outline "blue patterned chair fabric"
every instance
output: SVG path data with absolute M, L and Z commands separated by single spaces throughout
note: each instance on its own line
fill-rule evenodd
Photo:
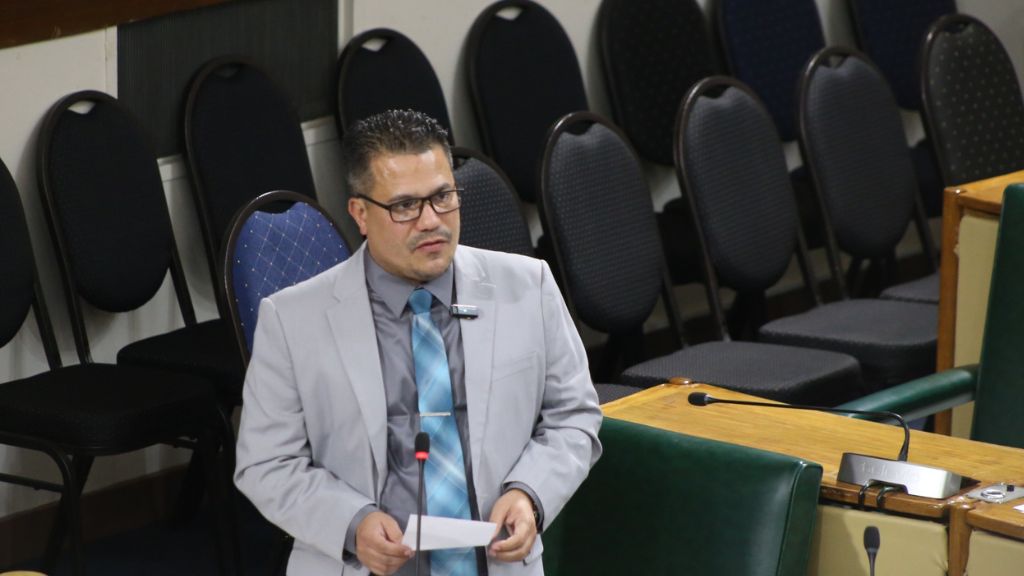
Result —
M 239 322 L 246 341 L 246 353 L 251 350 L 260 300 L 282 289 L 312 277 L 346 260 L 351 252 L 335 226 L 327 216 L 311 204 L 298 201 L 284 212 L 274 213 L 255 210 L 242 222 L 236 223 L 238 234 L 232 246 L 233 254 L 231 265 L 233 295 Z

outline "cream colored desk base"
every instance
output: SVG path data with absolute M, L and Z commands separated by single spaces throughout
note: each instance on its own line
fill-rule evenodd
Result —
M 946 576 L 948 565 L 948 536 L 946 527 L 941 523 L 823 504 L 819 507 L 808 572 L 809 576 L 865 576 L 869 574 L 867 557 L 863 543 L 863 533 L 867 526 L 877 526 L 880 536 L 880 548 L 876 560 L 876 575 L 924 576 Z
M 970 540 L 970 551 L 967 564 L 967 576 L 1007 576 L 1024 574 L 1024 542 L 976 530 L 972 534 Z
M 967 210 L 961 221 L 957 248 L 959 263 L 957 286 L 954 362 L 955 367 L 976 363 L 980 360 L 982 338 L 985 324 L 997 233 L 999 221 L 998 216 Z M 969 438 L 973 409 L 973 402 L 956 408 L 953 414 L 952 435 Z

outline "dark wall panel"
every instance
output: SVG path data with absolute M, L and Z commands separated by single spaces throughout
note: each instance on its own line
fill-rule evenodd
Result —
M 191 77 L 208 59 L 227 54 L 240 54 L 264 68 L 290 95 L 301 119 L 306 120 L 332 114 L 333 77 L 338 48 L 338 0 L 249 0 L 228 3 L 123 25 L 118 27 L 118 96 L 140 119 L 153 138 L 157 153 L 164 156 L 184 152 L 181 131 L 184 99 Z

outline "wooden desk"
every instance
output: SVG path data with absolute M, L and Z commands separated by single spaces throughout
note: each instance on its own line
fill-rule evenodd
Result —
M 701 407 L 690 405 L 687 398 L 691 392 L 705 392 L 722 399 L 760 400 L 740 393 L 700 384 L 664 384 L 604 405 L 605 416 L 695 436 L 704 437 L 786 454 L 822 464 L 823 470 L 821 493 L 823 501 L 838 504 L 857 505 L 860 487 L 836 480 L 842 452 L 853 452 L 884 457 L 895 458 L 904 437 L 899 427 L 819 412 L 788 410 L 719 404 Z M 1024 486 L 1024 450 L 981 443 L 959 438 L 912 430 L 909 457 L 912 462 L 946 469 L 986 483 L 1002 481 Z M 921 520 L 948 523 L 952 509 L 970 510 L 974 502 L 960 494 L 944 501 L 894 493 L 885 500 L 885 510 Z M 958 543 L 957 547 L 949 546 L 949 574 L 961 575 L 967 550 Z M 871 490 L 865 503 L 868 508 L 875 507 L 876 490 Z
M 996 234 L 1004 189 L 1010 184 L 1024 181 L 1024 170 L 1009 174 L 945 189 L 941 249 L 939 320 L 937 370 L 943 370 L 965 364 L 976 363 L 979 359 L 994 253 Z M 953 424 L 948 414 L 937 421 L 936 430 L 965 437 L 969 434 L 971 406 L 957 412 L 957 423 Z
M 1010 573 L 1019 573 L 1024 565 L 1024 512 L 1013 508 L 1024 503 L 1023 499 L 1003 504 L 979 503 L 964 515 L 965 522 L 951 525 L 951 533 L 954 529 L 960 532 L 956 535 L 968 550 L 967 570 L 973 576 L 989 576 Z

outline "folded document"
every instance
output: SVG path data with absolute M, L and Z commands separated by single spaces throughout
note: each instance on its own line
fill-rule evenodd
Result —
M 425 550 L 485 546 L 489 544 L 493 538 L 497 527 L 495 523 L 429 516 L 422 516 L 420 549 Z M 416 545 L 417 526 L 416 515 L 412 514 L 409 518 L 402 542 L 406 546 L 415 549 Z

